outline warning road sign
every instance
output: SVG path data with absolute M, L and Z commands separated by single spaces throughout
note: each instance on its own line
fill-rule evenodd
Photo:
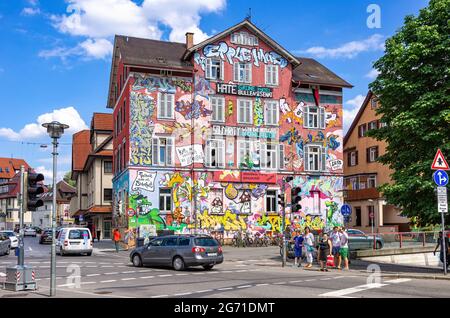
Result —
M 443 155 L 442 151 L 439 148 L 435 156 L 433 163 L 431 167 L 432 170 L 449 170 L 449 166 Z

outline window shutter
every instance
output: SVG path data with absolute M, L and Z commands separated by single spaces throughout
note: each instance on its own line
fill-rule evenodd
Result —
M 251 63 L 247 63 L 246 66 L 246 74 L 247 72 L 246 79 L 249 84 L 250 83 L 252 82 L 252 65 Z
M 221 60 L 220 69 L 220 79 L 223 80 L 224 80 L 224 71 L 225 67 L 224 69 L 224 64 L 223 60 Z
M 356 151 L 355 154 L 355 165 L 358 165 L 358 151 Z
M 174 113 L 175 95 L 173 94 L 169 94 L 168 97 L 169 104 L 167 113 L 168 111 L 167 117 L 172 118 L 174 118 Z
M 326 128 L 325 125 L 325 109 L 321 107 L 319 107 L 319 124 L 321 129 L 325 129 Z
M 275 72 L 274 76 L 275 78 L 275 82 L 274 84 L 278 86 L 279 84 L 279 67 L 277 66 L 274 67 Z
M 224 140 L 219 140 L 218 143 L 218 166 L 220 167 L 224 167 L 225 157 L 225 149 Z
M 224 98 L 220 98 L 217 100 L 218 108 L 217 106 L 218 112 L 218 117 L 217 115 L 218 120 L 222 122 L 224 121 L 225 105 L 225 100 Z
M 266 143 L 261 143 L 260 152 L 260 165 L 262 169 L 265 169 L 267 165 L 267 158 Z
M 234 72 L 233 71 L 234 75 L 233 78 L 235 82 L 239 82 L 239 63 L 237 62 L 235 62 L 233 66 Z
M 284 160 L 284 145 L 280 144 L 279 147 L 279 168 L 280 170 L 284 170 L 285 169 Z
M 209 140 L 207 140 L 205 146 L 205 166 L 210 167 L 211 165 L 211 157 L 210 148 L 211 150 L 210 143 L 211 141 Z
M 310 170 L 309 163 L 309 147 L 305 146 L 304 146 L 304 169 L 305 171 L 309 171 Z
M 158 140 L 157 138 L 153 138 L 152 141 L 152 165 L 159 165 L 158 156 Z
M 379 155 L 379 150 L 378 146 L 374 149 L 376 149 L 375 154 L 375 159 L 377 159 Z
M 304 107 L 303 114 L 304 112 L 303 120 L 303 124 L 304 128 L 308 128 L 309 114 L 309 106 L 305 106 L 307 107 Z
M 370 162 L 370 148 L 367 148 L 366 151 L 366 162 Z
M 348 152 L 347 155 L 348 166 L 352 166 L 351 157 L 352 152 Z
M 321 171 L 326 171 L 326 153 L 325 148 L 322 147 L 318 148 L 320 149 L 320 153 L 321 157 L 320 156 L 321 163 L 320 161 L 321 167 Z
M 212 75 L 212 60 L 209 58 L 207 58 L 206 61 L 206 78 L 211 79 Z
M 362 132 L 361 134 L 362 130 L 362 126 L 360 126 L 362 125 L 358 126 L 358 137 L 362 137 Z

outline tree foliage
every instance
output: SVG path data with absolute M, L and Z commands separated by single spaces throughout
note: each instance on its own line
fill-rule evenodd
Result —
M 76 187 L 76 181 L 72 180 L 71 177 L 71 172 L 69 171 L 70 172 L 66 172 L 63 178 L 64 181 L 73 187 Z
M 403 214 L 416 220 L 419 225 L 434 224 L 440 222 L 440 215 L 437 211 L 437 202 L 431 167 L 432 161 L 438 148 L 442 150 L 445 156 L 450 157 L 450 90 L 449 82 L 450 70 L 450 0 L 431 0 L 427 8 L 422 9 L 417 17 L 407 16 L 401 29 L 392 37 L 386 41 L 385 55 L 373 65 L 379 72 L 379 76 L 369 87 L 379 99 L 381 104 L 377 111 L 387 126 L 370 132 L 370 136 L 387 142 L 386 153 L 378 159 L 393 169 L 392 184 L 382 185 L 381 189 L 389 203 L 403 208 Z

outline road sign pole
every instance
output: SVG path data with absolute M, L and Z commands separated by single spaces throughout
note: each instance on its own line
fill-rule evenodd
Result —
M 447 258 L 446 243 L 447 237 L 445 231 L 445 220 L 444 213 L 441 213 L 442 229 L 442 235 L 441 250 L 443 255 L 443 259 L 444 275 L 447 275 Z
M 20 184 L 19 205 L 19 244 L 18 263 L 19 267 L 24 265 L 24 228 L 23 230 L 24 224 L 24 191 L 24 187 L 25 177 L 24 179 L 25 169 L 23 165 L 21 167 L 20 180 Z
M 283 253 L 282 262 L 282 267 L 285 267 L 286 263 L 286 245 L 285 226 L 285 206 L 283 206 L 282 209 L 282 235 L 283 233 L 282 238 L 283 239 L 282 246 L 282 255 Z M 282 183 L 282 194 L 284 197 L 285 193 L 285 180 L 283 176 Z

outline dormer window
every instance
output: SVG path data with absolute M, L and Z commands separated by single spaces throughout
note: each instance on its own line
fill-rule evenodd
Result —
M 258 38 L 255 36 L 251 35 L 246 32 L 239 32 L 237 33 L 233 33 L 231 36 L 231 43 L 236 44 L 252 46 L 258 46 Z

